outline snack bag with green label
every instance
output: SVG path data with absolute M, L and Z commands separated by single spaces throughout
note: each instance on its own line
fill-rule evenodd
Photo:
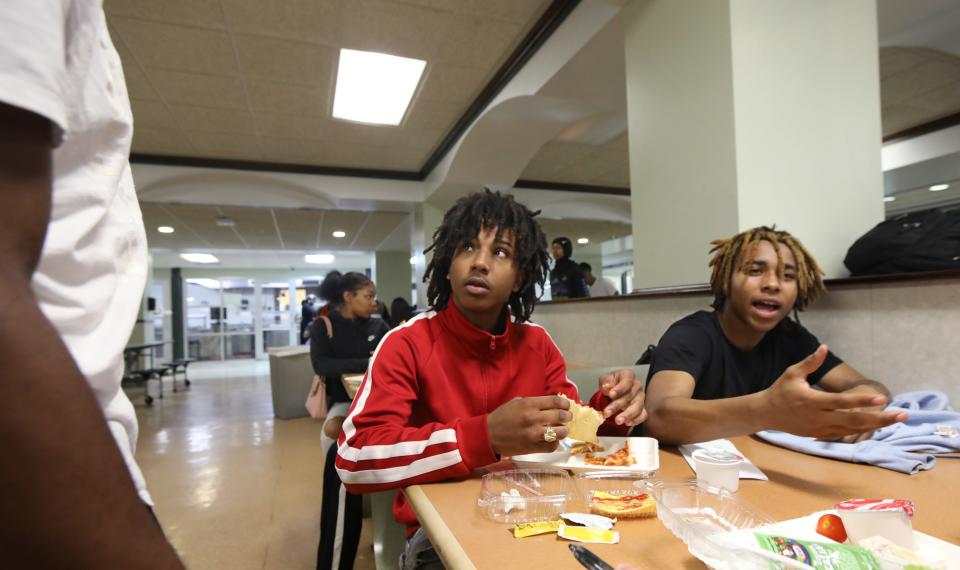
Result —
M 797 561 L 818 570 L 882 570 L 881 565 L 873 554 L 864 548 L 836 543 L 828 543 L 800 540 L 787 537 L 755 533 L 759 546 L 763 549 Z

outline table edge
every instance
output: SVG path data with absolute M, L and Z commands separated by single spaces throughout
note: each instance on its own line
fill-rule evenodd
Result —
M 403 489 L 404 494 L 415 512 L 419 521 L 445 566 L 450 570 L 475 570 L 476 568 L 454 535 L 419 485 L 413 485 Z

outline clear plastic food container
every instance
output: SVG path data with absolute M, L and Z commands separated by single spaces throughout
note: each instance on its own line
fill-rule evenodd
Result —
M 662 523 L 687 545 L 690 553 L 712 568 L 727 569 L 810 568 L 794 561 L 760 549 L 755 540 L 754 531 L 759 531 L 769 534 L 784 534 L 773 518 L 727 491 L 693 481 L 649 481 L 643 485 L 657 500 L 657 514 Z
M 566 471 L 558 469 L 517 469 L 491 473 L 483 476 L 477 503 L 479 509 L 483 515 L 496 521 L 511 524 L 559 519 L 559 515 L 567 510 L 568 503 L 580 500 L 570 476 Z
M 588 505 L 595 491 L 621 496 L 649 493 L 645 484 L 649 479 L 651 472 L 603 471 L 581 473 L 574 476 L 574 483 L 581 497 Z

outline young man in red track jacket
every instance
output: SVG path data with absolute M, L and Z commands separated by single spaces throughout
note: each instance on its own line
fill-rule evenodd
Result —
M 504 456 L 553 451 L 568 432 L 562 423 L 570 421 L 569 405 L 558 393 L 579 401 L 576 386 L 567 378 L 564 359 L 545 329 L 528 322 L 536 299 L 535 284 L 542 285 L 548 270 L 546 240 L 532 212 L 509 196 L 487 191 L 462 198 L 446 213 L 430 247 L 435 252 L 426 272 L 430 310 L 389 332 L 379 344 L 340 436 L 336 467 L 349 492 L 363 493 L 464 477 Z M 589 402 L 608 418 L 600 432 L 622 436 L 645 419 L 642 383 L 624 371 L 600 377 L 600 389 Z M 408 541 L 404 568 L 429 568 L 436 558 L 414 515 L 400 493 L 394 508 L 395 518 L 408 527 Z

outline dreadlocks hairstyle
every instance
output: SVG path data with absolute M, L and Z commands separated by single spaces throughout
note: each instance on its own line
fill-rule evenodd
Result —
M 514 258 L 523 276 L 523 281 L 518 291 L 511 294 L 507 304 L 517 322 L 524 322 L 530 319 L 537 298 L 535 284 L 543 287 L 549 268 L 545 235 L 535 218 L 541 211 L 533 212 L 524 205 L 516 202 L 512 196 L 485 189 L 460 199 L 445 214 L 441 224 L 433 234 L 433 241 L 423 253 L 433 250 L 434 254 L 425 271 L 424 282 L 428 284 L 427 301 L 434 310 L 440 310 L 446 307 L 451 295 L 451 286 L 447 278 L 453 258 L 460 246 L 476 237 L 482 229 L 495 229 L 498 240 L 506 229 L 511 230 L 515 238 Z
M 777 244 L 781 244 L 788 248 L 796 260 L 798 293 L 794 307 L 795 311 L 801 311 L 818 298 L 825 290 L 822 278 L 824 274 L 814 258 L 798 240 L 786 231 L 778 230 L 774 227 L 760 226 L 745 231 L 730 238 L 711 241 L 712 248 L 709 252 L 714 255 L 708 265 L 712 268 L 710 283 L 714 296 L 712 307 L 717 310 L 721 310 L 730 294 L 730 288 L 733 274 L 741 268 L 738 264 L 741 252 L 749 252 L 761 241 L 767 241 L 774 245 L 778 260 L 778 271 L 783 271 L 783 261 Z

